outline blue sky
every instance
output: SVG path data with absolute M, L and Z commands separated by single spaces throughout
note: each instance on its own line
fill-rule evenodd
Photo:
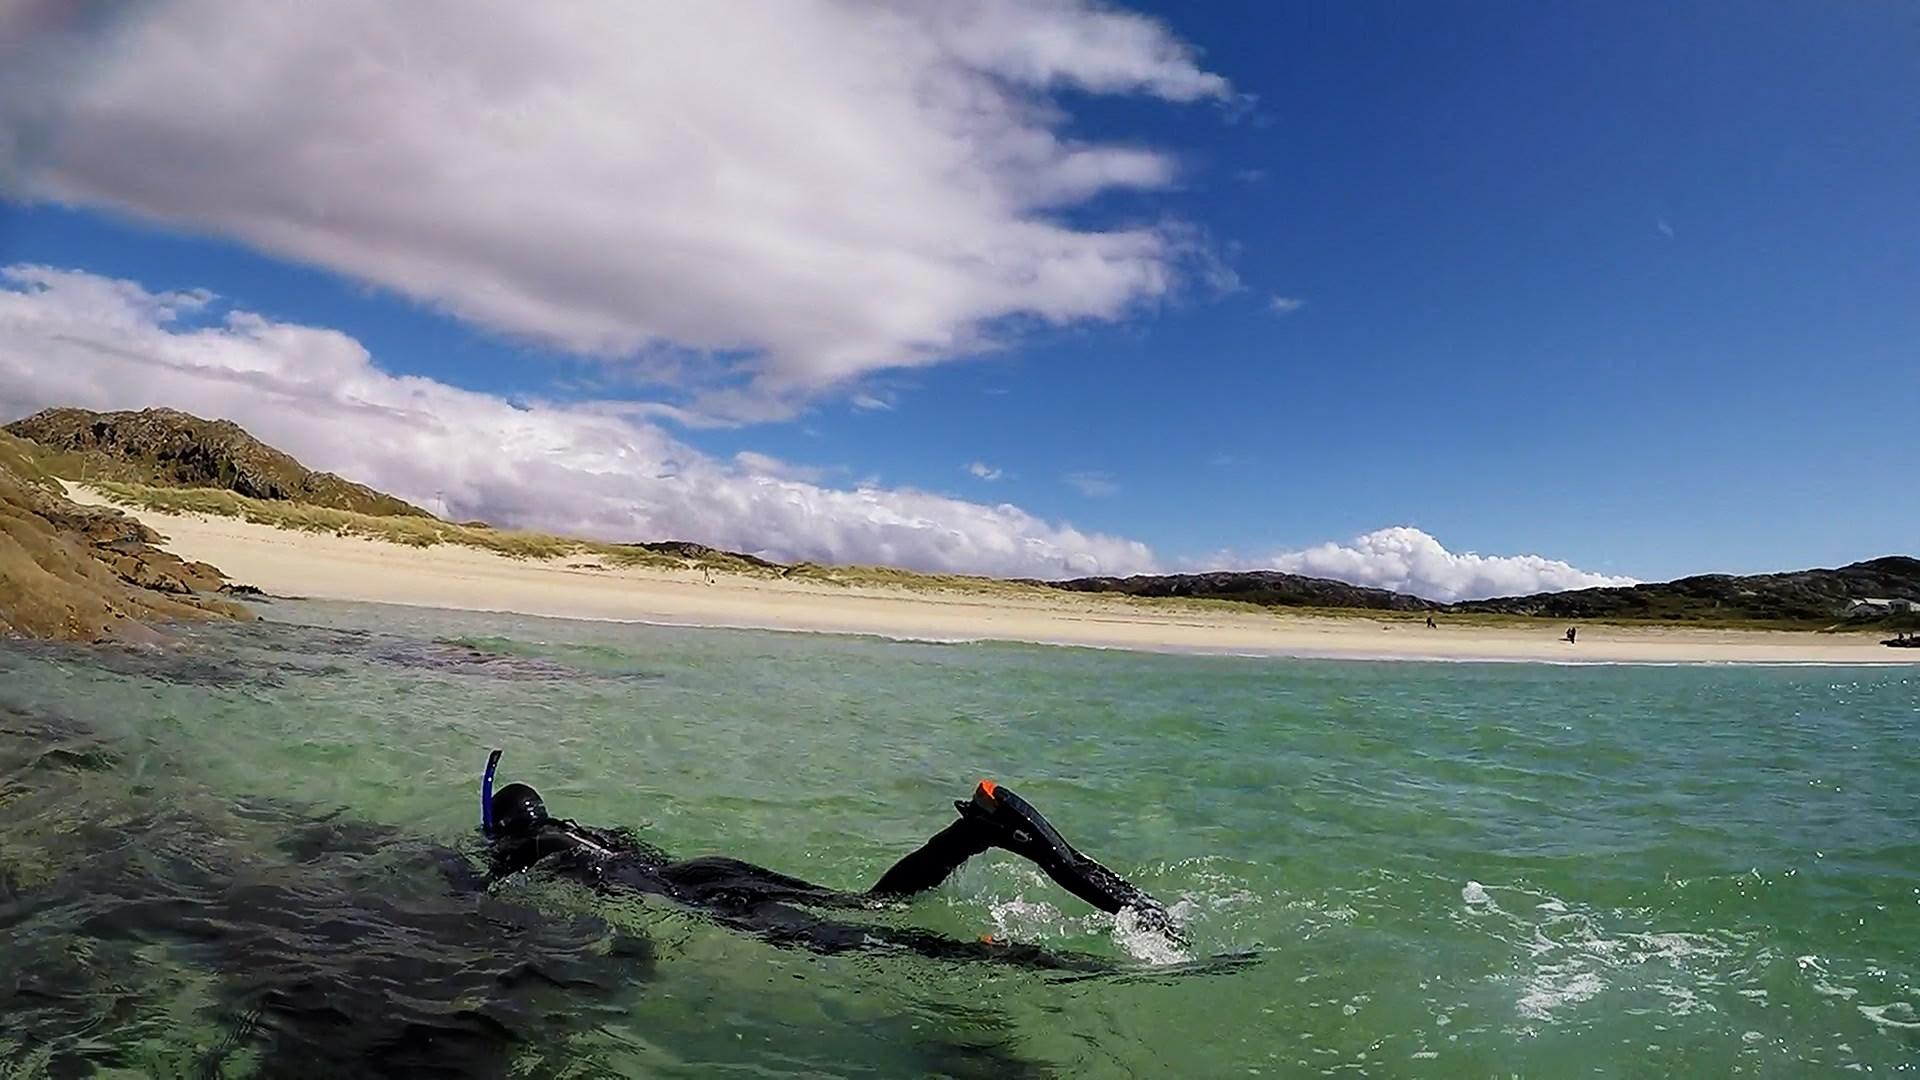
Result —
M 599 408 L 620 401 L 671 405 L 633 421 L 737 473 L 742 451 L 786 462 L 786 480 L 824 488 L 922 492 L 990 506 L 1008 502 L 1053 529 L 1140 542 L 1160 570 L 1217 562 L 1324 570 L 1338 563 L 1281 558 L 1390 526 L 1416 526 L 1452 552 L 1534 553 L 1600 574 L 1656 579 L 1705 570 L 1754 571 L 1834 564 L 1913 548 L 1920 520 L 1911 474 L 1920 422 L 1920 109 L 1920 10 L 1903 4 L 1136 4 L 1152 40 L 1105 68 L 1097 13 L 1064 3 L 1058 25 L 987 16 L 941 44 L 1048 116 L 1033 122 L 1060 144 L 1140 151 L 1100 164 L 1104 182 L 1011 214 L 1088 233 L 1152 231 L 1164 284 L 1075 288 L 1026 310 L 1005 298 L 902 334 L 914 344 L 785 332 L 812 308 L 761 310 L 774 286 L 702 291 L 699 317 L 649 313 L 625 324 L 617 291 L 589 316 L 486 307 L 485 282 L 538 254 L 548 279 L 574 265 L 535 227 L 513 244 L 464 245 L 444 291 L 400 285 L 421 249 L 382 251 L 384 217 L 325 230 L 359 212 L 348 196 L 290 189 L 267 208 L 298 221 L 298 237 L 129 176 L 156 157 L 223 138 L 205 111 L 113 162 L 114 110 L 97 104 L 140 62 L 98 44 L 113 35 L 160 35 L 165 26 L 12 26 L 16 44 L 50 38 L 91 57 L 85 79 L 39 68 L 41 108 L 1 114 L 24 153 L 0 221 L 0 264 L 35 264 L 220 298 L 205 317 L 235 310 L 355 339 L 379 369 L 522 403 Z M 205 169 L 235 154 L 270 187 L 314 160 L 301 130 L 356 122 L 307 111 L 232 121 L 260 153 L 213 145 Z M 1021 35 L 1064 29 L 1087 53 L 1040 79 L 1025 76 Z M 687 113 L 675 125 L 752 167 L 755 142 Z M 846 112 L 785 118 L 825 142 L 862 121 Z M 17 364 L 0 403 L 37 406 L 32 370 Z M 930 564 L 884 543 L 826 554 Z M 823 253 L 804 286 L 833 290 L 835 261 Z M 139 375 L 115 379 L 110 404 L 136 404 Z M 697 533 L 703 511 L 646 523 Z M 190 390 L 155 380 L 168 404 L 199 405 Z M 618 271 L 657 274 L 640 249 Z M 924 345 L 929 325 L 964 339 Z M 829 43 L 843 23 L 803 27 Z M 63 132 L 99 124 L 98 144 Z M 800 232 L 812 207 L 790 206 Z

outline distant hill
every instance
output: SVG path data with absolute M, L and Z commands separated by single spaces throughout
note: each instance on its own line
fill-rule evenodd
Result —
M 67 479 L 83 475 L 169 487 L 221 488 L 258 499 L 290 501 L 380 516 L 433 516 L 421 508 L 333 474 L 309 470 L 291 456 L 260 441 L 229 420 L 207 420 L 176 410 L 163 408 L 103 413 L 73 408 L 49 409 L 5 426 L 7 432 L 36 443 L 50 455 L 46 460 Z
M 1092 577 L 1053 582 L 1035 582 L 1070 591 L 1114 593 L 1145 597 L 1179 597 L 1238 601 L 1266 606 L 1344 608 L 1414 611 L 1441 610 L 1443 605 L 1407 594 L 1271 570 L 1237 572 L 1229 571 L 1171 575 L 1139 575 L 1125 578 Z
M 1674 622 L 1705 620 L 1783 620 L 1805 622 L 1829 622 L 1843 618 L 1851 601 L 1868 598 L 1908 599 L 1920 603 L 1920 558 L 1888 556 L 1836 568 L 1741 576 L 1720 574 L 1698 575 L 1667 582 L 1615 588 L 1597 588 L 1455 603 L 1447 610 L 1572 618 L 1641 619 Z
M 1411 612 L 1508 614 L 1570 619 L 1618 619 L 1669 622 L 1708 621 L 1782 621 L 1830 624 L 1845 618 L 1851 602 L 1867 598 L 1920 600 L 1920 558 L 1890 556 L 1837 568 L 1755 575 L 1697 575 L 1670 582 L 1611 588 L 1598 588 L 1442 604 L 1407 594 L 1274 571 L 1225 571 L 1193 574 L 1087 578 L 1033 583 L 1070 591 L 1116 593 L 1147 597 L 1180 597 L 1242 601 L 1265 606 L 1373 609 Z

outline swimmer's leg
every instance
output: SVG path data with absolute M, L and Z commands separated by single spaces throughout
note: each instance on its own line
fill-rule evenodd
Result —
M 971 857 L 983 853 L 991 845 L 992 833 L 977 822 L 963 817 L 927 840 L 923 845 L 894 864 L 868 891 L 869 895 L 879 898 L 902 898 L 935 888 Z
M 1145 926 L 1178 937 L 1173 919 L 1163 904 L 1118 874 L 1079 852 L 1063 839 L 1038 811 L 1009 789 L 983 780 L 969 801 L 955 803 L 964 821 L 972 823 L 988 838 L 989 844 L 1028 858 L 1060 886 L 1101 911 L 1112 914 L 1131 909 Z
M 1031 969 L 1094 974 L 1121 970 L 1120 964 L 1102 957 L 1053 951 L 1029 944 L 999 942 L 984 938 L 977 941 L 959 939 L 921 929 L 838 922 L 821 918 L 804 910 L 782 904 L 767 904 L 714 915 L 723 926 L 756 934 L 774 945 L 830 955 L 856 951 L 903 952 L 941 961 L 1002 963 Z
M 1100 910 L 1112 914 L 1131 909 L 1147 927 L 1177 934 L 1166 907 L 1129 881 L 1070 846 L 1038 811 L 1009 789 L 983 780 L 969 800 L 954 803 L 961 818 L 894 865 L 869 891 L 869 895 L 886 898 L 907 896 L 938 886 L 966 860 L 996 846 L 1029 859 L 1059 885 Z
M 709 856 L 669 863 L 659 869 L 657 876 L 668 885 L 667 891 L 683 902 L 700 907 L 741 909 L 764 903 L 800 903 L 821 906 L 858 906 L 868 902 L 864 896 L 815 884 L 737 859 L 720 856 Z

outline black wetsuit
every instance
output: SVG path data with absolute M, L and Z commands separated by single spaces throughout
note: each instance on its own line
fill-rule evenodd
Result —
M 954 803 L 962 816 L 895 864 L 865 892 L 851 892 L 822 886 L 733 858 L 714 856 L 675 860 L 626 831 L 597 829 L 548 816 L 532 788 L 514 783 L 493 797 L 494 825 L 489 834 L 494 879 L 536 866 L 604 890 L 627 890 L 660 895 L 705 912 L 726 926 L 758 934 L 772 941 L 826 953 L 868 948 L 900 948 L 939 958 L 1018 959 L 1038 966 L 1089 969 L 1106 966 L 1096 958 L 1056 954 L 991 941 L 963 941 L 923 931 L 832 920 L 815 914 L 808 908 L 872 908 L 935 888 L 971 857 L 997 846 L 1029 858 L 1064 888 L 1109 914 L 1132 908 L 1143 924 L 1173 935 L 1177 933 L 1165 907 L 1123 878 L 1075 850 L 1026 802 L 1006 788 L 983 781 L 970 800 Z

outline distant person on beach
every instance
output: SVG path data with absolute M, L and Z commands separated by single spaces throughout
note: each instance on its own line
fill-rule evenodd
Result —
M 1168 908 L 1126 880 L 1073 848 L 1023 798 L 989 780 L 982 780 L 969 800 L 954 802 L 960 817 L 897 862 L 865 892 L 848 892 L 811 883 L 732 858 L 716 855 L 676 861 L 626 830 L 601 830 L 550 816 L 535 789 L 517 782 L 492 792 L 492 779 L 500 752 L 492 752 L 482 784 L 483 829 L 490 846 L 492 881 L 539 865 L 603 891 L 627 890 L 663 896 L 707 912 L 722 924 L 823 953 L 880 947 L 902 948 L 942 959 L 990 958 L 997 950 L 990 938 L 973 943 L 922 931 L 822 919 L 802 908 L 876 908 L 935 888 L 970 858 L 994 846 L 1028 858 L 1066 890 L 1106 913 L 1130 912 L 1140 927 L 1180 940 Z M 1014 958 L 1049 967 L 1099 967 L 1095 959 L 1058 957 L 1033 951 Z
M 1571 645 L 1576 643 L 1577 628 L 1570 627 L 1566 630 L 1565 637 L 1566 642 Z
M 1436 623 L 1433 617 L 1430 614 L 1426 619 L 1426 626 L 1430 629 L 1436 629 L 1437 627 Z

